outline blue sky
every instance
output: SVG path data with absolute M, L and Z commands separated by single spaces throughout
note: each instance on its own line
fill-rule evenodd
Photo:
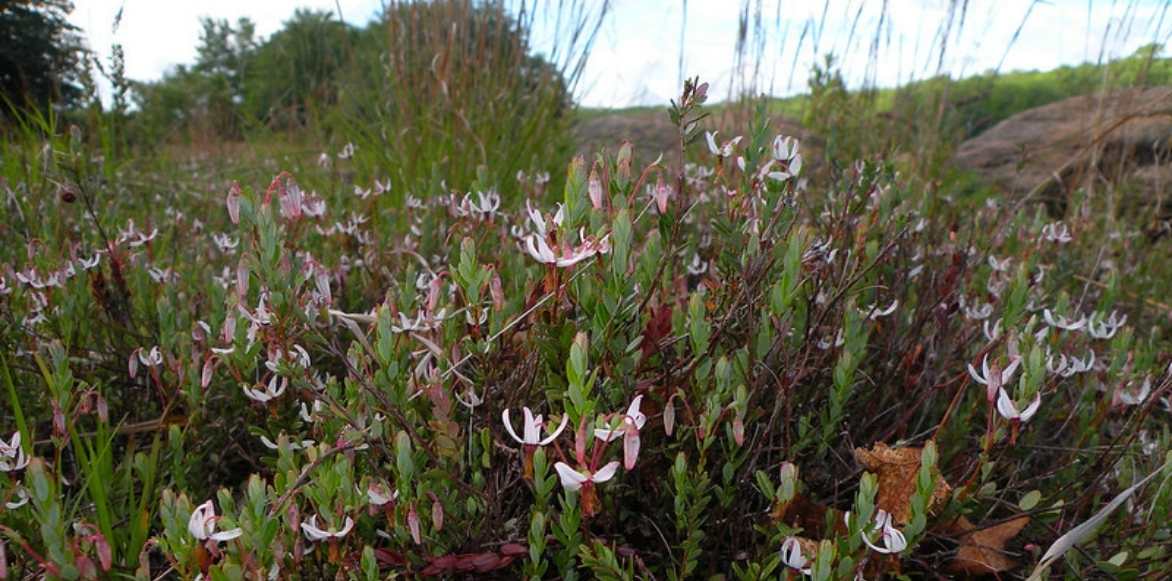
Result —
M 835 0 L 823 1 L 751 0 L 762 7 L 762 18 L 771 32 L 759 63 L 758 90 L 780 95 L 802 92 L 811 63 L 830 51 L 843 56 L 842 69 L 852 86 L 871 80 L 880 85 L 891 85 L 939 72 L 959 76 L 1001 67 L 1001 71 L 1040 69 L 1126 55 L 1147 42 L 1169 42 L 1172 32 L 1172 0 L 970 0 L 963 27 L 958 34 L 959 15 L 954 15 L 946 49 L 941 59 L 941 30 L 949 21 L 949 0 Z M 604 21 L 577 93 L 581 103 L 591 106 L 655 105 L 665 103 L 678 89 L 682 38 L 684 70 L 688 76 L 698 75 L 711 83 L 714 96 L 723 97 L 741 76 L 734 68 L 734 53 L 741 0 L 688 0 L 685 19 L 684 0 L 612 0 L 610 14 Z M 154 0 L 77 0 L 72 21 L 85 30 L 92 47 L 104 56 L 113 42 L 120 42 L 126 51 L 128 76 L 141 80 L 156 79 L 171 66 L 194 61 L 200 15 L 234 19 L 245 15 L 256 21 L 259 35 L 271 35 L 298 6 L 337 11 L 351 24 L 363 24 L 379 11 L 383 0 L 206 0 L 197 3 Z M 534 40 L 540 49 L 554 35 L 552 28 L 539 18 Z M 119 7 L 124 15 L 116 34 L 111 27 Z M 870 45 L 877 29 L 883 31 L 873 54 Z M 1020 25 L 1022 30 L 1015 44 L 1010 42 Z M 594 8 L 603 0 L 584 0 Z

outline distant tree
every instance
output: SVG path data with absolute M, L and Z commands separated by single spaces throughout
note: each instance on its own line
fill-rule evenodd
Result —
M 239 19 L 235 25 L 224 19 L 203 18 L 196 62 L 190 67 L 181 65 L 167 73 L 157 82 L 135 84 L 134 97 L 139 112 L 137 116 L 139 129 L 153 139 L 167 134 L 198 132 L 210 137 L 239 138 L 245 124 L 242 115 L 245 79 L 257 45 L 254 22 L 246 18 Z
M 240 18 L 234 27 L 225 19 L 202 18 L 201 23 L 203 28 L 197 50 L 197 60 L 191 71 L 199 76 L 200 83 L 197 87 L 198 104 L 206 112 L 214 130 L 222 136 L 238 137 L 241 130 L 240 107 L 244 98 L 243 86 L 246 69 L 256 47 L 254 22 L 246 18 Z
M 133 86 L 132 98 L 136 105 L 137 112 L 133 119 L 137 133 L 147 142 L 154 142 L 161 139 L 177 137 L 191 130 L 203 116 L 197 113 L 197 100 L 196 89 L 199 84 L 197 76 L 193 74 L 187 66 L 180 65 L 164 74 L 161 80 L 154 82 L 136 82 Z
M 78 29 L 68 22 L 67 17 L 74 6 L 67 0 L 0 0 L 0 94 L 17 106 L 28 104 L 43 106 L 53 103 L 68 106 L 75 105 L 83 94 L 79 80 L 84 61 L 85 50 Z
M 303 126 L 308 120 L 308 110 L 313 106 L 327 107 L 336 102 L 341 74 L 349 64 L 348 56 L 353 32 L 345 23 L 335 20 L 330 12 L 298 9 L 280 30 L 267 39 L 256 51 L 245 84 L 246 108 L 253 118 L 276 127 Z

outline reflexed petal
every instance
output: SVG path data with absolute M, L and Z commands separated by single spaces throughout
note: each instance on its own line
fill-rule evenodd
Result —
M 1000 415 L 1009 420 L 1018 419 L 1020 415 L 1005 389 L 1000 389 L 997 404 L 997 409 Z
M 632 420 L 637 429 L 642 429 L 646 421 L 646 416 L 640 412 L 640 408 L 643 395 L 640 394 L 633 399 L 625 415 Z
M 288 384 L 288 380 L 279 376 L 274 375 L 268 384 L 268 391 L 271 399 L 278 397 L 284 393 Z
M 523 407 L 524 422 L 523 429 L 523 444 L 534 445 L 538 443 L 540 438 L 539 430 L 540 416 L 535 417 L 528 407 Z
M 568 414 L 563 413 L 561 422 L 556 429 L 549 433 L 546 439 L 540 441 L 538 445 L 544 446 L 549 444 L 559 436 L 568 424 Z
M 555 469 L 558 473 L 560 481 L 566 490 L 575 491 L 579 490 L 584 483 L 591 479 L 587 476 L 574 470 L 568 465 L 562 462 L 555 463 Z
M 596 438 L 608 443 L 617 439 L 624 434 L 624 430 L 621 427 L 616 429 L 595 429 L 594 433 Z
M 537 230 L 539 236 L 544 237 L 546 232 L 546 222 L 540 211 L 534 209 L 529 205 L 529 201 L 527 199 L 526 206 L 528 216 L 535 229 Z
M 1020 420 L 1023 422 L 1027 422 L 1039 409 L 1041 401 L 1041 395 L 1039 391 L 1036 395 L 1033 402 L 1024 410 L 1020 413 Z
M 244 393 L 248 398 L 261 403 L 265 403 L 271 399 L 266 391 L 252 388 L 243 384 L 242 389 Z
M 18 488 L 15 496 L 17 500 L 5 502 L 5 505 L 8 510 L 15 510 L 23 506 L 29 502 L 30 498 L 27 491 L 23 488 Z
M 805 567 L 807 561 L 801 551 L 801 547 L 797 538 L 793 537 L 788 537 L 783 543 L 781 550 L 782 559 L 784 564 L 789 567 L 795 569 L 801 569 Z
M 310 517 L 307 521 L 301 523 L 301 527 L 307 538 L 312 541 L 320 541 L 329 538 L 330 534 L 316 526 L 317 519 L 317 515 L 315 515 Z
M 17 431 L 13 433 L 13 434 L 9 442 L 6 443 L 0 438 L 0 454 L 11 456 L 15 455 L 21 444 L 21 433 Z
M 342 529 L 332 535 L 336 538 L 341 538 L 347 535 L 354 526 L 354 522 L 351 517 L 347 516 L 344 523 Z
M 889 554 L 893 552 L 885 548 L 881 548 L 875 545 L 871 542 L 866 534 L 862 534 L 862 538 L 865 544 L 871 549 L 876 552 L 883 554 Z
M 967 366 L 968 371 L 973 380 L 982 385 L 987 385 L 987 381 L 978 373 L 970 362 Z
M 884 532 L 884 543 L 892 553 L 899 553 L 907 548 L 907 542 L 905 536 L 898 530 L 888 524 Z
M 1021 358 L 1017 357 L 1012 357 L 1012 360 L 1009 366 L 1004 370 L 1002 372 L 1001 376 L 1003 385 L 1007 385 L 1021 363 Z
M 719 155 L 720 151 L 716 143 L 715 138 L 716 133 L 712 132 L 705 132 L 705 136 L 707 144 L 709 150 L 712 155 Z
M 592 475 L 591 480 L 596 483 L 602 483 L 608 481 L 613 478 L 620 464 L 618 461 L 612 461 L 596 472 Z
M 596 252 L 594 250 L 587 248 L 577 248 L 569 256 L 565 256 L 562 258 L 556 259 L 555 263 L 558 267 L 567 268 L 594 256 Z
M 505 409 L 502 413 L 502 421 L 509 435 L 515 440 L 519 443 L 524 444 L 524 440 L 517 435 L 512 426 L 509 415 L 509 410 Z
M 397 491 L 388 493 L 386 485 L 381 484 L 371 483 L 368 487 L 367 492 L 367 496 L 370 503 L 375 506 L 384 506 L 399 496 Z
M 196 508 L 189 517 L 188 528 L 188 532 L 194 537 L 200 540 L 207 539 L 213 527 L 211 520 L 214 516 L 214 509 L 212 501 L 208 500 Z
M 223 542 L 235 539 L 242 535 L 242 528 L 236 528 L 231 530 L 215 533 L 210 535 L 210 539 L 219 542 Z
M 542 237 L 535 235 L 530 235 L 525 239 L 526 248 L 530 255 L 535 259 L 543 263 L 554 263 L 556 258 L 552 250 Z

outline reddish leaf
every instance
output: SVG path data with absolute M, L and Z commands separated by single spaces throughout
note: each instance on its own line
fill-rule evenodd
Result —
M 641 347 L 643 352 L 643 356 L 646 357 L 656 352 L 658 348 L 658 342 L 665 337 L 671 332 L 671 326 L 672 308 L 670 304 L 665 304 L 655 309 L 645 328 Z
M 100 566 L 103 571 L 109 571 L 112 566 L 112 551 L 109 544 L 103 535 L 99 533 L 95 533 L 90 538 L 97 550 Z
M 446 569 L 439 568 L 434 565 L 429 565 L 419 572 L 421 576 L 432 577 L 442 575 L 448 572 Z
M 460 555 L 448 554 L 436 558 L 431 561 L 430 565 L 443 569 L 449 570 L 457 567 L 460 559 Z
M 499 567 L 502 559 L 497 553 L 482 553 L 473 557 L 472 561 L 477 571 L 482 573 L 494 570 Z
M 384 548 L 374 549 L 376 560 L 380 563 L 391 566 L 400 566 L 406 564 L 406 560 L 403 555 Z
M 96 579 L 98 576 L 97 568 L 91 559 L 83 554 L 75 555 L 74 563 L 80 577 L 84 579 Z

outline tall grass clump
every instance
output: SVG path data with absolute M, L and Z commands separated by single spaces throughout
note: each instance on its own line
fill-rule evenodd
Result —
M 378 56 L 359 67 L 355 91 L 343 93 L 339 143 L 355 143 L 357 161 L 372 173 L 385 168 L 393 173 L 386 176 L 402 191 L 425 195 L 445 192 L 445 187 L 468 187 L 474 183 L 515 193 L 518 171 L 533 175 L 544 182 L 550 169 L 564 166 L 572 149 L 569 130 L 574 118 L 573 94 L 607 5 L 589 6 L 581 2 L 555 3 L 468 0 L 412 1 L 391 2 L 380 20 L 367 31 L 379 49 L 364 54 Z M 537 25 L 554 32 L 549 46 L 534 46 L 534 30 Z

